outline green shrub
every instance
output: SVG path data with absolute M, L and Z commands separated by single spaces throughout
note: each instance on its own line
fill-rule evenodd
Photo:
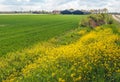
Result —
M 98 26 L 100 26 L 106 24 L 113 24 L 113 20 L 111 16 L 107 14 L 93 14 L 89 16 L 85 19 L 84 18 L 82 22 L 81 20 L 80 26 L 85 27 L 89 27 L 94 28 Z
M 89 27 L 89 20 L 87 19 L 83 19 L 80 24 L 80 26 L 85 27 Z

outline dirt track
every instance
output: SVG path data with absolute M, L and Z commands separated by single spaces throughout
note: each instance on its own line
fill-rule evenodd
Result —
M 120 15 L 112 15 L 114 19 L 120 23 Z

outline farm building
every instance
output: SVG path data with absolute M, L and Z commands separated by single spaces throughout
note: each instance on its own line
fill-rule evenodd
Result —
M 83 14 L 85 13 L 79 10 L 76 10 L 71 13 L 76 14 Z
M 51 12 L 54 14 L 60 14 L 60 11 L 59 10 L 55 10 Z
M 72 12 L 68 10 L 65 10 L 61 11 L 61 14 L 72 14 Z
M 61 11 L 61 14 L 83 14 L 85 13 L 79 10 L 71 10 L 73 11 L 69 10 L 65 10 Z

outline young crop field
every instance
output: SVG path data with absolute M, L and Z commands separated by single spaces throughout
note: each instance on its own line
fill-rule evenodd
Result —
M 19 16 L 21 15 L 13 16 L 0 16 L 1 20 L 0 21 L 0 50 L 1 54 L 0 61 L 0 82 L 120 82 L 120 24 L 116 21 L 112 19 L 110 15 L 104 14 L 94 14 L 89 16 L 82 15 L 84 16 L 68 15 L 45 15 L 41 16 L 39 15 L 23 16 L 25 15 Z
M 17 51 L 23 49 L 27 47 L 29 47 L 41 41 L 45 41 L 53 37 L 61 34 L 72 29 L 76 28 L 78 26 L 78 22 L 83 18 L 85 17 L 83 16 L 77 16 L 63 15 L 65 16 L 59 15 L 0 15 L 0 56 L 7 54 L 8 52 L 12 52 Z

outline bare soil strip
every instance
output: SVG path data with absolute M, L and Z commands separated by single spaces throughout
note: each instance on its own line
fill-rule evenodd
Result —
M 120 23 L 120 15 L 112 15 L 114 19 Z

